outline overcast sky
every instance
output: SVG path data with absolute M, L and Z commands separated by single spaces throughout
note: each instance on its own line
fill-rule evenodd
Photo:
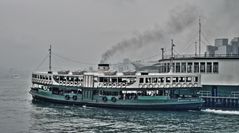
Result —
M 239 28 L 238 24 L 239 14 L 239 0 L 141 0 L 0 0 L 0 69 L 5 69 L 12 68 L 31 71 L 36 69 L 36 68 L 47 54 L 49 45 L 52 44 L 54 53 L 60 56 L 66 57 L 79 62 L 75 63 L 64 60 L 54 55 L 53 61 L 55 69 L 66 69 L 66 67 L 75 69 L 82 67 L 80 63 L 91 64 L 95 64 L 99 63 L 104 53 L 109 50 L 123 42 L 127 45 L 136 39 L 133 43 L 143 41 L 140 45 L 134 44 L 127 48 L 122 48 L 118 51 L 114 49 L 112 57 L 107 60 L 108 63 L 116 62 L 127 57 L 133 60 L 137 60 L 151 57 L 155 59 L 160 58 L 160 48 L 164 47 L 169 52 L 170 39 L 174 39 L 176 46 L 176 50 L 177 54 L 194 53 L 194 42 L 197 41 L 198 31 L 198 18 L 200 15 L 202 20 L 203 40 L 203 53 L 207 44 L 213 44 L 215 38 L 232 38 L 239 35 Z M 38 69 L 43 69 L 47 68 L 47 61 L 44 66 Z M 185 22 L 185 18 L 190 20 Z M 158 34 L 160 39 L 154 39 L 158 37 Z M 179 23 L 182 25 L 175 26 Z

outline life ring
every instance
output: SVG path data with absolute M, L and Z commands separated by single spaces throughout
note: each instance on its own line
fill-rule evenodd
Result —
M 122 85 L 120 84 L 122 83 L 118 83 L 117 86 L 119 88 L 121 88 Z
M 160 85 L 156 84 L 155 83 L 154 88 L 158 88 L 159 86 Z
M 102 101 L 105 102 L 107 102 L 108 98 L 107 100 L 107 97 L 102 97 Z
M 74 84 L 71 80 L 70 84 L 73 85 Z
M 145 84 L 144 83 L 143 88 L 148 88 L 147 84 Z
M 100 82 L 98 85 L 98 87 L 101 87 L 102 86 Z
M 106 87 L 108 85 L 105 83 L 104 82 L 103 87 Z
M 181 84 L 179 83 L 177 83 L 177 87 L 181 87 Z
M 59 84 L 62 84 L 64 82 L 60 81 Z
M 112 84 L 110 82 L 108 85 L 108 88 L 112 88 Z
M 116 83 L 113 83 L 112 88 L 116 88 Z
M 198 87 L 198 84 L 196 83 L 194 83 L 194 87 Z
M 149 84 L 149 88 L 153 88 L 153 85 L 151 84 Z
M 69 95 L 65 95 L 65 99 L 68 100 L 70 99 L 70 96 Z
M 74 84 L 77 85 L 78 84 L 75 80 Z
M 118 100 L 114 97 L 112 97 L 111 100 L 112 102 L 116 102 Z
M 183 83 L 183 87 L 187 87 L 187 84 L 185 83 Z
M 72 98 L 73 100 L 77 100 L 77 96 L 75 94 Z
M 126 86 L 126 84 L 124 83 L 122 83 L 122 88 L 125 88 Z
M 139 88 L 142 88 L 144 86 L 141 84 L 139 84 Z
M 168 88 L 170 87 L 170 84 L 166 84 L 165 87 Z

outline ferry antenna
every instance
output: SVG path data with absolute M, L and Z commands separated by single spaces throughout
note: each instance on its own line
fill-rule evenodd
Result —
M 49 53 L 49 69 L 48 73 L 52 73 L 52 72 L 51 68 L 52 70 L 51 61 L 52 48 L 50 44 Z
M 170 72 L 173 72 L 173 63 L 174 53 L 173 53 L 175 45 L 173 41 L 173 38 L 171 41 L 171 53 L 170 66 Z
M 199 41 L 199 57 L 201 53 L 201 19 L 199 15 L 199 39 L 198 37 Z
M 197 56 L 197 42 L 195 40 L 195 56 Z
M 162 54 L 162 59 L 164 59 L 164 57 L 165 49 L 163 48 L 161 48 Z

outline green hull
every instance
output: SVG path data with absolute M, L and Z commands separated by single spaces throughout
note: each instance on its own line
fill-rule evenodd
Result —
M 140 97 L 136 99 L 124 100 L 117 99 L 116 101 L 112 101 L 109 96 L 108 98 L 107 96 L 107 100 L 103 99 L 103 96 L 94 96 L 89 99 L 90 98 L 83 98 L 82 95 L 68 94 L 61 95 L 57 95 L 51 94 L 52 93 L 46 91 L 44 92 L 35 91 L 31 90 L 30 93 L 32 94 L 34 102 L 35 101 L 43 101 L 57 103 L 72 105 L 78 105 L 82 106 L 83 105 L 93 107 L 117 108 L 120 109 L 132 109 L 153 110 L 200 110 L 204 101 L 198 98 L 190 99 L 167 99 L 166 97 L 150 96 Z M 69 99 L 65 97 L 69 95 Z M 74 98 L 72 97 L 75 96 Z

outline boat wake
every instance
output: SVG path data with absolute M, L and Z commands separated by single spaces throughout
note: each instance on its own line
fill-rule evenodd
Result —
M 209 109 L 204 109 L 200 111 L 204 112 L 218 114 L 234 115 L 239 115 L 239 111 L 235 111 L 223 110 Z

